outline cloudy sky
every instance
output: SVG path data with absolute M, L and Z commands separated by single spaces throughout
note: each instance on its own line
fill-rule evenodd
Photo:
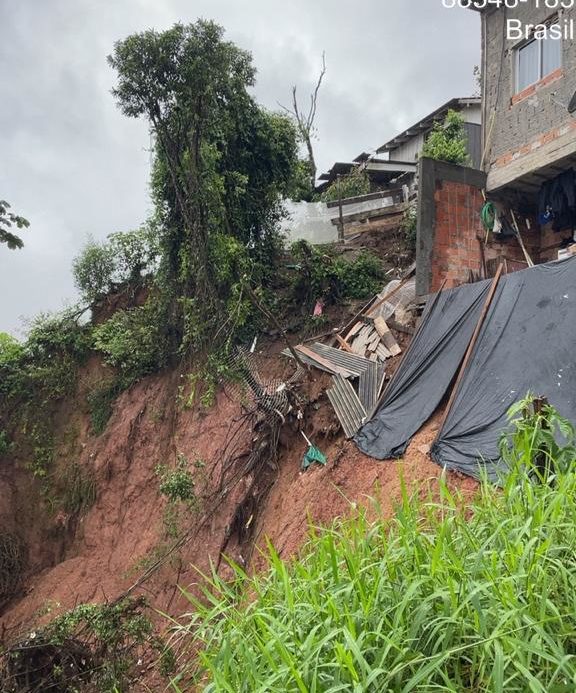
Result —
M 151 27 L 161 30 L 178 22 L 192 22 L 200 17 L 216 20 L 226 28 L 228 37 L 252 52 L 259 73 L 255 92 L 259 101 L 270 108 L 289 102 L 291 85 L 296 83 L 301 94 L 307 94 L 318 75 L 322 51 L 326 51 L 327 73 L 319 99 L 317 157 L 322 172 L 336 160 L 350 160 L 362 151 L 371 151 L 454 96 L 469 96 L 474 89 L 473 66 L 479 62 L 480 30 L 476 12 L 443 8 L 441 0 L 94 0 L 0 0 L 0 196 L 31 221 L 21 252 L 0 247 L 0 330 L 22 335 L 23 319 L 76 301 L 70 266 L 89 235 L 101 239 L 111 232 L 135 228 L 149 215 L 148 181 L 150 161 L 147 124 L 121 116 L 110 93 L 115 75 L 105 60 L 116 40 Z

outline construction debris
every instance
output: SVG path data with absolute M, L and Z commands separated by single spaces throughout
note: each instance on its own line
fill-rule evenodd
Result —
M 318 342 L 306 345 L 297 345 L 293 351 L 287 348 L 281 353 L 292 358 L 295 351 L 301 362 L 333 375 L 333 384 L 327 394 L 347 437 L 353 437 L 363 423 L 372 415 L 383 392 L 386 376 L 385 361 L 401 354 L 402 350 L 386 320 L 392 321 L 397 312 L 399 319 L 406 323 L 409 314 L 408 307 L 415 297 L 414 265 L 400 279 L 391 282 L 363 308 L 343 330 L 325 335 L 339 348 Z M 406 327 L 405 332 L 414 332 Z
M 360 428 L 365 422 L 367 417 L 367 413 L 353 387 L 352 384 L 341 376 L 338 375 L 333 377 L 333 386 L 326 391 L 328 397 L 342 426 L 347 439 L 353 438 Z

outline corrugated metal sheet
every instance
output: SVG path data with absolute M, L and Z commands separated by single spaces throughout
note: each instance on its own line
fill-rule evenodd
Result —
M 332 360 L 334 359 L 328 359 L 314 351 L 310 348 L 303 345 L 299 345 L 295 348 L 299 355 L 307 358 L 313 365 L 319 369 L 330 373 L 334 375 L 338 374 L 346 378 L 355 377 L 355 373 L 339 365 Z
M 350 382 L 342 377 L 338 375 L 333 377 L 333 387 L 327 390 L 327 394 L 330 401 L 341 424 L 347 438 L 352 438 L 366 419 L 366 412 Z
M 312 356 L 302 352 L 299 347 L 295 347 L 302 362 L 306 364 L 333 375 L 339 374 L 346 378 L 352 378 L 357 377 L 356 374 L 349 371 L 334 363 L 332 368 L 327 362 L 321 363 Z M 284 349 L 281 353 L 290 358 L 294 357 L 289 349 Z M 318 356 L 322 359 L 325 357 Z M 308 348 L 307 352 L 311 352 Z
M 378 374 L 379 376 L 379 370 L 378 365 L 374 362 L 369 362 L 370 366 L 365 372 L 360 375 L 358 392 L 359 398 L 366 412 L 370 413 L 376 404 L 379 385 Z
M 378 383 L 377 400 L 381 396 L 384 389 L 385 380 L 386 376 L 386 367 L 382 364 L 378 364 L 379 373 L 378 374 Z
M 370 361 L 364 357 L 337 349 L 320 343 L 316 343 L 302 351 L 301 344 L 295 348 L 303 362 L 318 368 L 333 375 L 339 374 L 346 378 L 354 378 L 358 377 L 370 367 Z M 282 354 L 286 356 L 293 357 L 289 349 L 283 349 Z M 310 352 L 319 356 L 324 363 L 314 360 Z M 329 367 L 330 363 L 334 367 Z
M 354 373 L 358 377 L 370 368 L 370 361 L 363 357 L 319 343 L 314 343 L 311 348 L 315 352 L 334 363 L 349 371 Z

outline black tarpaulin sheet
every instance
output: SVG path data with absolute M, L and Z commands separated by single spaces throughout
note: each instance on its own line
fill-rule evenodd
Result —
M 547 397 L 563 416 L 576 422 L 576 256 L 562 261 L 550 263 L 507 275 L 501 279 L 447 419 L 431 451 L 433 459 L 440 465 L 477 477 L 484 465 L 489 478 L 496 479 L 500 463 L 498 445 L 502 433 L 508 426 L 506 415 L 511 405 L 525 397 L 528 392 Z
M 436 410 L 460 365 L 469 344 L 490 287 L 490 280 L 438 293 L 428 304 L 419 329 L 387 389 L 382 403 L 374 417 L 359 432 L 355 438 L 356 445 L 366 454 L 377 459 L 386 459 L 400 456 L 404 453 L 411 438 Z

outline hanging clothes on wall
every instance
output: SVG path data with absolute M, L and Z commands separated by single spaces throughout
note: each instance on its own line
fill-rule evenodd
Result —
M 553 229 L 557 231 L 576 228 L 576 176 L 573 169 L 569 169 L 555 178 L 545 182 L 541 188 L 539 198 L 539 221 L 542 226 L 553 221 Z

